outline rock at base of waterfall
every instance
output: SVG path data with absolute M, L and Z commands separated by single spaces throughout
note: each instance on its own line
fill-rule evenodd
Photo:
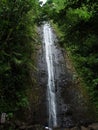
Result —
M 45 126 L 45 130 L 53 130 L 47 126 Z
M 89 130 L 89 129 L 83 126 L 81 126 L 81 130 Z
M 94 123 L 90 125 L 87 127 L 91 130 L 98 130 L 98 123 Z

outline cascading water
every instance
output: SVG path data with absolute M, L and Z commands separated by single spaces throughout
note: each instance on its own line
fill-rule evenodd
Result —
M 44 44 L 45 48 L 45 53 L 47 66 L 48 76 L 48 80 L 47 91 L 48 99 L 48 103 L 49 107 L 48 105 L 49 111 L 49 127 L 51 128 L 57 126 L 57 119 L 56 106 L 55 91 L 55 86 L 54 73 L 53 58 L 52 47 L 54 43 L 53 39 L 52 38 L 53 33 L 51 28 L 49 24 L 47 22 L 45 25 L 44 23 L 43 30 L 44 43 L 45 45 Z

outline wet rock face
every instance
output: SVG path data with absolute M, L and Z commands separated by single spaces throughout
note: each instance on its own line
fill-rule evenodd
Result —
M 48 116 L 47 101 L 47 82 L 48 78 L 47 73 L 47 67 L 45 59 L 45 50 L 43 48 L 43 44 L 41 44 L 37 55 L 37 71 L 38 69 L 37 74 L 37 81 L 39 85 L 41 90 L 40 93 L 41 91 L 40 104 L 38 114 L 40 116 L 37 116 L 37 125 L 38 123 L 44 125 L 44 126 L 46 125 L 47 127 L 48 123 Z M 42 41 L 43 39 L 43 33 L 42 28 L 43 27 L 39 28 L 39 33 Z
M 77 124 L 87 126 L 83 124 L 91 124 L 89 123 L 93 121 L 92 119 L 94 118 L 90 117 L 90 115 L 88 109 L 87 101 L 84 98 L 78 86 L 79 84 L 74 73 L 75 72 L 73 72 L 68 59 L 67 53 L 59 47 L 57 39 L 55 34 L 52 35 L 53 39 L 54 43 L 55 43 L 53 47 L 52 46 L 53 60 L 55 77 L 55 83 L 56 101 L 57 111 L 58 127 L 65 128 L 70 128 L 74 127 Z M 39 121 L 37 122 L 41 123 L 43 119 L 43 124 L 47 126 L 48 122 L 48 117 L 47 98 L 47 68 L 45 58 L 45 54 L 44 45 L 42 44 L 38 54 L 38 67 L 37 65 L 38 71 L 38 82 L 42 90 L 42 97 L 40 107 L 41 116 L 39 116 Z M 42 28 L 40 31 L 41 36 L 42 38 Z

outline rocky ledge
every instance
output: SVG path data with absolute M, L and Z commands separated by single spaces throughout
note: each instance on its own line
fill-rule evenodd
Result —
M 78 125 L 71 128 L 66 128 L 56 127 L 52 129 L 49 128 L 38 124 L 37 125 L 33 125 L 24 123 L 17 122 L 14 124 L 10 123 L 12 122 L 8 122 L 5 124 L 0 125 L 0 130 L 98 130 L 98 123 L 94 123 L 87 125 L 88 124 L 84 125 L 79 125 L 78 123 Z
M 93 123 L 87 126 L 80 126 L 78 125 L 74 127 L 70 128 L 55 128 L 52 130 L 98 130 L 98 123 Z

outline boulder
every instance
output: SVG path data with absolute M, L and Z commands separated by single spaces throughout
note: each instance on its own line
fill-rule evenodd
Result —
M 53 130 L 61 130 L 61 128 L 59 127 L 54 127 Z
M 27 127 L 26 126 L 22 126 L 18 129 L 21 130 L 27 130 Z
M 30 125 L 32 126 L 28 126 L 27 130 L 34 130 L 34 126 Z
M 89 130 L 98 130 L 98 123 L 94 123 L 88 126 Z
M 69 130 L 79 130 L 79 128 L 78 127 L 74 127 Z
M 81 126 L 81 130 L 89 130 L 87 127 Z
M 15 120 L 15 126 L 17 127 L 21 127 L 21 123 L 22 125 L 21 121 L 17 120 Z

